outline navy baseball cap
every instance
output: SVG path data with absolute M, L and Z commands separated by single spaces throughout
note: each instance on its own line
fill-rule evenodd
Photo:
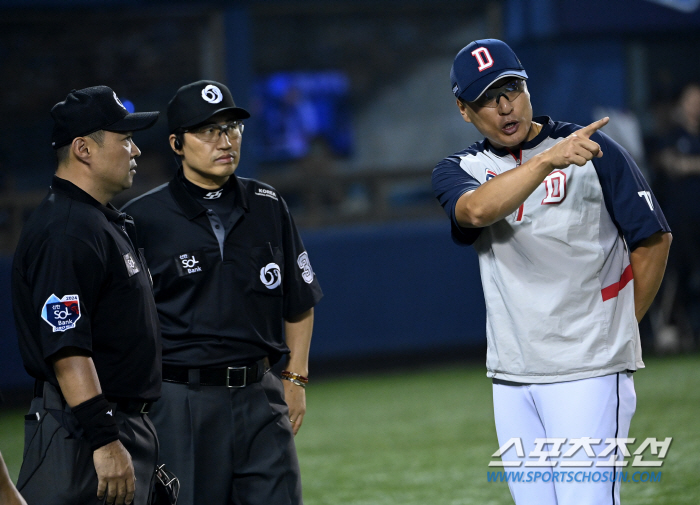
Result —
M 247 119 L 251 115 L 244 109 L 236 106 L 229 89 L 224 85 L 215 81 L 202 80 L 181 87 L 169 103 L 167 109 L 168 127 L 171 134 L 179 129 L 192 127 L 202 123 L 217 113 L 224 111 L 232 111 L 235 119 Z
M 468 102 L 474 102 L 490 86 L 500 78 L 510 76 L 519 77 L 527 79 L 527 75 L 520 61 L 510 47 L 505 42 L 495 39 L 474 40 L 460 51 L 455 58 L 452 66 L 450 75 L 453 93 L 456 97 Z
M 67 96 L 65 100 L 56 104 L 51 110 L 51 115 L 54 121 L 54 126 L 52 134 L 52 147 L 56 149 L 69 144 L 77 137 L 88 135 L 99 130 L 105 130 L 115 132 L 128 132 L 146 129 L 152 126 L 157 120 L 160 112 L 129 113 L 112 89 L 106 86 L 95 86 L 77 90 L 72 90 Z

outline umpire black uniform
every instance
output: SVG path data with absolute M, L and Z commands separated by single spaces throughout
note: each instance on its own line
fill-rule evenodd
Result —
M 311 310 L 323 295 L 287 206 L 276 190 L 258 181 L 233 176 L 238 150 L 242 129 L 238 119 L 248 117 L 247 111 L 236 107 L 227 87 L 210 80 L 183 86 L 168 107 L 169 127 L 179 138 L 171 137 L 171 144 L 183 157 L 183 164 L 193 163 L 186 148 L 208 153 L 204 160 L 236 158 L 221 187 L 211 190 L 192 183 L 180 168 L 173 180 L 128 203 L 124 208 L 137 222 L 139 244 L 143 247 L 153 276 L 154 292 L 162 328 L 163 354 L 163 397 L 154 407 L 152 417 L 161 441 L 162 459 L 181 480 L 179 504 L 206 504 L 277 505 L 302 503 L 300 477 L 289 413 L 281 380 L 268 369 L 290 351 L 284 336 L 284 321 Z M 211 128 L 197 129 L 199 124 L 213 122 Z M 184 132 L 195 132 L 203 142 L 193 135 L 183 139 Z M 207 171 L 201 165 L 189 170 Z M 217 125 L 211 116 L 222 117 Z
M 148 269 L 142 255 L 133 245 L 133 222 L 109 203 L 102 203 L 80 186 L 101 197 L 112 194 L 132 180 L 119 171 L 131 172 L 134 158 L 140 153 L 130 137 L 132 131 L 151 127 L 159 113 L 128 114 L 111 89 L 100 86 L 72 92 L 52 109 L 55 149 L 66 148 L 59 156 L 59 167 L 49 192 L 24 227 L 13 261 L 12 284 L 13 303 L 20 350 L 27 372 L 36 379 L 35 398 L 26 417 L 24 458 L 17 487 L 31 505 L 104 503 L 98 497 L 97 451 L 119 440 L 130 456 L 136 480 L 134 504 L 145 505 L 149 502 L 151 482 L 157 461 L 157 441 L 155 431 L 146 414 L 149 405 L 160 396 L 161 376 L 159 326 Z M 56 367 L 60 357 L 91 359 L 98 382 L 94 385 L 103 392 L 77 405 L 68 406 L 68 382 L 62 382 Z M 78 392 L 93 387 L 94 373 L 78 380 Z M 124 494 L 113 488 L 105 493 L 108 503 L 115 499 L 124 503 Z M 86 137 L 102 129 L 102 144 Z M 76 162 L 73 150 L 86 157 Z M 94 174 L 104 169 L 99 178 Z

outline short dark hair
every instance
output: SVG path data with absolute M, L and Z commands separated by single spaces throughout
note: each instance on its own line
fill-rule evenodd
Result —
M 70 144 L 63 146 L 56 150 L 57 161 L 59 165 L 60 164 L 67 161 L 72 143 L 72 141 Z M 105 137 L 105 130 L 98 130 L 85 136 L 90 138 L 100 146 L 103 146 Z

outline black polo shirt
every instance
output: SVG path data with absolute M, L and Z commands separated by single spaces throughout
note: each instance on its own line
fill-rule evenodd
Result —
M 133 233 L 133 221 L 110 205 L 104 206 L 78 187 L 65 180 L 54 177 L 50 192 L 25 224 L 13 261 L 12 283 L 13 305 L 21 355 L 26 369 L 32 377 L 58 385 L 50 358 L 62 348 L 75 347 L 88 352 L 93 359 L 103 392 L 107 397 L 151 401 L 160 397 L 161 377 L 161 356 L 158 319 L 148 270 L 142 255 L 133 247 L 129 232 Z
M 231 176 L 221 197 L 230 198 L 233 208 L 224 222 L 215 210 L 217 204 L 205 207 L 203 198 L 189 187 L 181 169 L 173 180 L 129 202 L 124 208 L 136 221 L 139 247 L 143 247 L 153 276 L 154 292 L 161 323 L 164 364 L 193 367 L 241 366 L 268 355 L 273 363 L 289 352 L 284 340 L 283 320 L 307 311 L 321 299 L 322 293 L 295 225 L 284 201 L 273 188 L 258 181 Z

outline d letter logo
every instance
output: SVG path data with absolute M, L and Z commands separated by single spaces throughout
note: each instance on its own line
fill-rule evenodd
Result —
M 478 70 L 481 72 L 486 69 L 492 67 L 494 63 L 493 59 L 486 47 L 480 47 L 470 53 L 475 57 L 479 64 Z
M 546 190 L 546 196 L 541 203 L 544 204 L 554 204 L 562 202 L 566 196 L 566 174 L 563 172 L 558 170 L 551 173 L 545 178 L 544 182 Z

